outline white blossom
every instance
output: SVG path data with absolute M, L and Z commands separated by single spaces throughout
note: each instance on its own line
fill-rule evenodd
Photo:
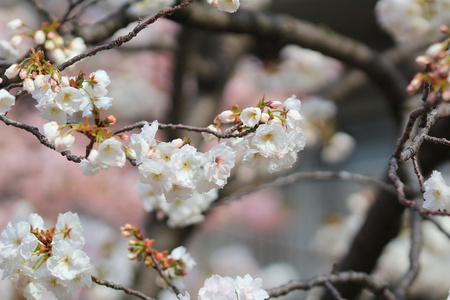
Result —
M 3 115 L 7 113 L 15 103 L 15 97 L 9 93 L 9 92 L 4 89 L 1 89 L 0 92 L 0 115 Z
M 259 123 L 261 119 L 261 109 L 256 107 L 248 107 L 250 108 L 246 108 L 240 113 L 240 118 L 244 125 L 245 126 L 249 127 L 253 127 Z
M 43 125 L 43 127 L 45 135 L 50 142 L 54 142 L 55 138 L 60 135 L 60 126 L 57 122 L 53 121 Z
M 198 300 L 238 300 L 236 293 L 235 288 L 235 283 L 233 279 L 229 277 L 222 277 L 218 275 L 213 275 L 212 277 L 208 278 L 205 282 L 203 287 L 199 291 Z
M 450 187 L 446 185 L 441 173 L 435 170 L 432 174 L 429 179 L 424 182 L 424 187 L 425 191 L 423 195 L 425 201 L 422 208 L 434 211 L 440 210 L 445 211 L 450 204 Z
M 253 279 L 249 274 L 245 274 L 244 279 L 237 275 L 236 282 L 236 291 L 238 295 L 238 300 L 261 300 L 269 298 L 269 294 L 262 288 L 262 279 L 260 278 Z

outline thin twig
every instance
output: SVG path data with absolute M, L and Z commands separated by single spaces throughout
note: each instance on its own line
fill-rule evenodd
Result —
M 58 69 L 61 71 L 79 61 L 87 57 L 93 56 L 97 54 L 98 52 L 107 50 L 121 46 L 123 44 L 128 42 L 138 35 L 138 33 L 160 18 L 164 16 L 170 15 L 184 8 L 190 4 L 194 0 L 186 0 L 186 1 L 175 7 L 165 10 L 159 12 L 155 15 L 144 22 L 138 25 L 130 32 L 126 35 L 120 37 L 106 44 L 98 46 L 74 57 L 58 66 Z
M 53 19 L 49 12 L 36 0 L 28 0 L 36 9 L 40 15 L 41 14 L 46 20 L 47 21 L 51 21 Z
M 450 233 L 446 231 L 446 229 L 442 227 L 443 226 L 432 217 L 427 215 L 422 215 L 422 218 L 428 221 L 429 221 L 435 225 L 438 229 L 439 230 L 449 239 L 450 239 Z
M 409 258 L 410 264 L 409 269 L 406 274 L 402 277 L 395 290 L 396 297 L 401 300 L 405 298 L 408 289 L 416 278 L 420 268 L 419 261 L 419 256 L 422 249 L 422 236 L 421 221 L 422 219 L 419 213 L 415 211 L 411 211 L 410 217 L 411 235 L 411 246 Z
M 339 283 L 345 283 L 352 282 L 361 284 L 363 287 L 368 289 L 377 296 L 377 299 L 393 300 L 397 300 L 394 294 L 388 289 L 387 285 L 378 281 L 373 277 L 365 273 L 350 271 L 348 272 L 343 272 L 336 274 L 332 274 L 322 275 L 304 280 L 292 280 L 287 284 L 267 290 L 270 297 L 277 297 L 285 295 L 296 290 L 308 290 L 316 286 L 323 286 L 328 282 L 332 284 Z
M 158 262 L 158 260 L 155 255 L 154 251 L 150 251 L 151 259 L 152 257 L 153 262 L 155 262 L 153 268 L 157 271 L 159 275 L 165 282 L 169 287 L 175 294 L 175 295 L 179 295 L 181 293 L 176 286 L 174 286 L 170 280 L 164 272 L 161 267 L 160 264 L 156 263 Z
M 418 179 L 419 185 L 420 185 L 420 189 L 421 193 L 423 193 L 425 192 L 424 183 L 424 178 L 420 170 L 420 168 L 417 160 L 417 156 L 415 154 L 412 158 L 413 165 L 414 171 Z
M 340 294 L 336 287 L 329 282 L 325 282 L 325 286 L 337 300 L 345 300 Z
M 144 300 L 157 300 L 144 294 L 138 291 L 133 290 L 124 286 L 105 280 L 101 280 L 97 278 L 98 277 L 92 275 L 91 277 L 94 282 L 99 285 L 101 285 L 117 290 L 121 290 L 128 294 L 132 295 Z
M 233 130 L 228 130 L 224 132 L 217 132 L 212 130 L 208 128 L 191 126 L 180 124 L 164 124 L 158 123 L 158 128 L 162 130 L 168 130 L 166 129 L 175 130 L 183 130 L 195 132 L 207 133 L 215 136 L 220 139 L 242 137 L 247 135 L 257 130 L 258 125 L 244 131 L 236 133 L 232 133 Z M 146 123 L 146 121 L 141 121 L 134 124 L 122 127 L 121 129 L 114 131 L 114 134 L 118 134 L 130 131 L 138 128 L 142 128 Z
M 0 115 L 0 121 L 4 122 L 7 125 L 22 129 L 29 132 L 35 136 L 39 141 L 41 144 L 53 150 L 55 150 L 55 146 L 51 143 L 48 140 L 44 135 L 40 133 L 38 128 L 25 124 L 2 115 Z M 65 150 L 59 153 L 61 154 L 61 155 L 66 157 L 68 161 L 72 161 L 80 164 L 81 160 L 85 157 L 79 156 L 73 155 L 69 150 Z
M 70 2 L 69 0 L 70 4 L 66 12 L 61 19 L 60 23 L 62 24 L 66 22 L 67 21 L 70 14 L 78 5 L 82 4 L 85 0 L 79 0 L 75 2 L 73 4 L 71 0 Z

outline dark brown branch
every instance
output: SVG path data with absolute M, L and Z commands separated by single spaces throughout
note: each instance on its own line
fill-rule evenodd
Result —
M 325 285 L 327 282 L 332 284 L 339 283 L 345 283 L 350 282 L 359 284 L 368 289 L 377 296 L 377 299 L 393 300 L 397 300 L 394 294 L 388 289 L 387 285 L 376 280 L 371 276 L 365 273 L 349 271 L 350 272 L 343 272 L 336 274 L 323 275 L 305 280 L 293 280 L 286 284 L 279 287 L 266 290 L 271 297 L 277 297 L 285 295 L 296 290 L 308 290 L 314 287 Z
M 7 125 L 22 129 L 29 132 L 35 136 L 39 141 L 41 144 L 53 150 L 55 150 L 55 146 L 49 142 L 47 138 L 42 134 L 40 133 L 38 128 L 13 120 L 5 116 L 1 115 L 0 116 L 0 121 L 4 122 Z M 81 160 L 85 157 L 73 155 L 69 150 L 65 150 L 59 153 L 61 154 L 61 155 L 66 157 L 68 161 L 72 161 L 80 164 Z
M 388 98 L 398 119 L 400 119 L 401 104 L 406 97 L 406 81 L 395 66 L 380 54 L 361 43 L 333 32 L 329 29 L 325 30 L 311 24 L 286 15 L 278 15 L 241 9 L 235 14 L 227 14 L 200 4 L 195 3 L 186 9 L 172 16 L 171 19 L 186 25 L 202 29 L 225 32 L 243 33 L 285 44 L 294 44 L 315 50 L 362 70 L 375 82 Z
M 50 21 L 53 19 L 49 12 L 43 7 L 41 3 L 40 3 L 36 0 L 28 0 L 28 2 L 29 2 L 35 7 L 37 11 L 42 17 L 45 21 Z
M 136 26 L 133 30 L 126 35 L 120 37 L 114 40 L 109 43 L 96 47 L 76 56 L 69 60 L 58 66 L 58 69 L 61 71 L 79 61 L 87 57 L 93 56 L 97 54 L 98 52 L 112 49 L 120 46 L 123 44 L 128 42 L 138 35 L 138 33 L 163 16 L 167 16 L 172 14 L 184 8 L 190 4 L 194 0 L 187 0 L 179 5 L 169 9 L 158 12 L 157 14 Z
M 99 285 L 101 285 L 117 290 L 121 290 L 128 294 L 132 295 L 144 300 L 156 300 L 156 299 L 149 297 L 138 291 L 133 290 L 124 286 L 105 280 L 101 280 L 97 278 L 98 277 L 92 275 L 91 277 L 94 282 Z

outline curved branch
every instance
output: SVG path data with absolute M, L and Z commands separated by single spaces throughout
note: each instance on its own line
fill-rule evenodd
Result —
M 126 35 L 120 37 L 114 40 L 109 43 L 96 47 L 74 57 L 58 66 L 58 69 L 61 71 L 79 61 L 87 57 L 93 56 L 97 54 L 98 52 L 107 50 L 121 46 L 123 44 L 128 42 L 138 35 L 138 33 L 163 16 L 167 16 L 172 14 L 188 6 L 193 0 L 187 0 L 181 4 L 170 9 L 164 10 L 157 13 L 157 14 L 136 26 L 133 30 Z
M 388 289 L 387 285 L 376 280 L 371 276 L 365 273 L 349 271 L 350 272 L 343 272 L 335 274 L 323 275 L 305 280 L 299 280 L 291 281 L 288 283 L 279 287 L 266 290 L 271 297 L 277 297 L 285 295 L 296 290 L 308 290 L 316 286 L 322 286 L 328 283 L 334 284 L 337 283 L 349 283 L 347 282 L 357 283 L 370 290 L 377 296 L 377 299 L 397 300 L 394 294 Z
M 210 30 L 224 32 L 244 33 L 281 43 L 298 45 L 318 51 L 326 55 L 340 60 L 352 66 L 362 70 L 373 80 L 389 99 L 392 110 L 396 115 L 397 120 L 400 120 L 400 105 L 407 96 L 405 91 L 406 85 L 405 79 L 395 66 L 378 52 L 357 41 L 338 34 L 328 29 L 321 29 L 308 22 L 302 21 L 286 15 L 278 15 L 241 9 L 236 14 L 226 14 L 214 9 L 209 9 L 203 5 L 194 3 L 189 7 L 177 14 L 170 17 L 170 19 L 189 26 Z
M 35 136 L 39 141 L 41 144 L 53 150 L 55 150 L 55 146 L 51 143 L 48 140 L 44 135 L 40 133 L 38 128 L 16 121 L 6 117 L 7 116 L 0 115 L 0 121 L 2 121 L 7 125 L 19 128 L 29 132 Z M 73 155 L 69 150 L 65 150 L 59 153 L 61 154 L 61 155 L 66 157 L 68 161 L 72 161 L 79 164 L 84 157 L 80 156 Z
M 105 280 L 101 280 L 95 276 L 92 275 L 91 277 L 94 282 L 99 285 L 101 285 L 117 290 L 121 290 L 128 294 L 132 295 L 144 300 L 156 300 L 156 299 L 149 297 L 138 291 L 133 290 L 124 286 Z

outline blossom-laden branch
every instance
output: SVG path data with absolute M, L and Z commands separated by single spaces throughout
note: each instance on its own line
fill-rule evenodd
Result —
M 0 120 L 6 124 L 7 125 L 22 129 L 32 134 L 38 139 L 41 144 L 53 150 L 56 150 L 55 146 L 51 143 L 49 141 L 46 136 L 40 133 L 39 129 L 35 127 L 9 118 L 3 115 L 0 115 Z M 83 156 L 79 156 L 73 155 L 69 150 L 65 150 L 60 152 L 62 156 L 66 156 L 67 160 L 72 161 L 79 164 L 84 157 Z
M 158 123 L 158 128 L 162 130 L 184 130 L 194 132 L 205 133 L 213 135 L 220 139 L 234 138 L 239 137 L 243 137 L 257 130 L 257 125 L 251 128 L 238 133 L 234 133 L 226 131 L 227 132 L 221 132 L 215 131 L 209 128 L 201 127 L 190 126 L 181 124 L 164 124 Z M 146 123 L 146 121 L 141 121 L 134 124 L 122 127 L 121 129 L 114 131 L 114 134 L 119 134 L 143 127 Z
M 102 280 L 92 275 L 91 277 L 93 282 L 97 283 L 95 284 L 101 285 L 117 290 L 121 290 L 128 294 L 132 295 L 144 300 L 156 300 L 138 291 L 133 290 L 124 286 L 105 280 Z
M 393 300 L 397 300 L 396 296 L 388 289 L 387 285 L 378 281 L 368 274 L 360 272 L 348 271 L 350 272 L 341 272 L 336 274 L 322 275 L 306 280 L 293 280 L 286 284 L 278 287 L 267 290 L 270 297 L 277 297 L 285 295 L 295 290 L 308 290 L 317 286 L 323 286 L 327 283 L 335 284 L 336 283 L 345 283 L 352 282 L 361 284 L 363 287 L 368 289 L 376 295 L 378 299 Z
M 178 5 L 169 9 L 158 12 L 157 14 L 136 26 L 133 30 L 126 35 L 120 37 L 106 44 L 98 46 L 74 57 L 58 66 L 58 69 L 61 71 L 72 65 L 77 62 L 87 57 L 93 56 L 97 54 L 98 52 L 112 49 L 121 46 L 121 45 L 130 41 L 135 37 L 136 37 L 138 33 L 163 16 L 167 16 L 181 10 L 190 4 L 194 0 L 188 0 Z

